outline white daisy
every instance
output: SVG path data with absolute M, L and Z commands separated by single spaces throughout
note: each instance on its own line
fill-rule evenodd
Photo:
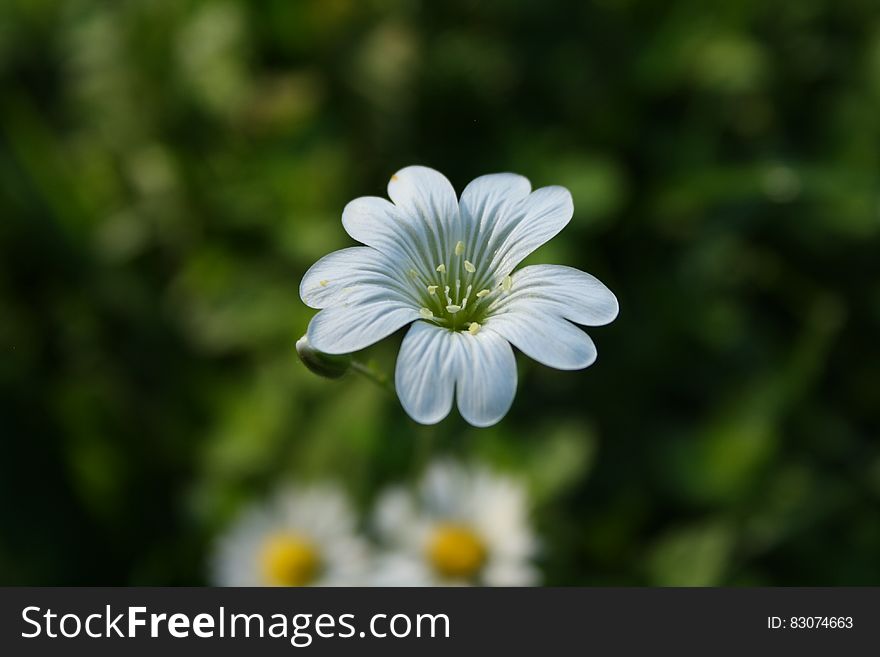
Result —
M 512 345 L 539 362 L 558 369 L 582 369 L 593 363 L 597 352 L 591 339 L 572 323 L 595 326 L 614 320 L 619 309 L 615 296 L 593 276 L 566 266 L 542 265 L 513 269 L 528 255 L 556 235 L 570 220 L 574 209 L 569 191 L 555 185 L 533 191 L 527 178 L 508 173 L 486 175 L 471 181 L 458 200 L 451 184 L 441 173 L 427 167 L 410 166 L 394 174 L 387 187 L 391 202 L 374 196 L 355 199 L 344 208 L 342 222 L 349 235 L 366 246 L 347 248 L 327 255 L 310 268 L 301 282 L 300 295 L 308 306 L 321 310 L 309 323 L 307 338 L 313 348 L 332 355 L 359 351 L 412 322 L 398 355 L 395 378 L 398 395 L 405 410 L 416 421 L 426 424 L 438 423 L 450 412 L 455 394 L 460 414 L 474 426 L 489 426 L 499 421 L 508 411 L 515 395 L 517 375 Z
M 355 518 L 345 496 L 337 489 L 328 485 L 317 485 L 306 488 L 289 487 L 281 491 L 269 504 L 257 505 L 245 511 L 227 532 L 219 538 L 211 566 L 213 583 L 222 586 L 349 586 L 361 584 L 370 562 L 366 544 L 355 535 Z
M 380 496 L 375 514 L 376 531 L 388 552 L 377 560 L 374 583 L 383 586 L 429 586 L 452 585 L 526 586 L 539 583 L 539 573 L 531 563 L 538 546 L 528 522 L 527 499 L 525 488 L 514 479 L 494 474 L 484 468 L 466 468 L 450 462 L 439 462 L 430 467 L 414 495 L 399 487 Z

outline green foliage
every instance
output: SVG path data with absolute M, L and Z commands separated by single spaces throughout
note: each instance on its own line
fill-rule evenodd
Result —
M 372 2 L 349 1 L 16 1 L 0 3 L 0 578 L 6 584 L 201 584 L 212 538 L 242 505 L 284 478 L 339 480 L 365 510 L 383 484 L 415 476 L 434 454 L 482 459 L 528 480 L 544 548 L 542 566 L 549 584 L 880 584 L 880 377 L 880 10 L 874 0 L 709 3 L 687 0 Z M 297 360 L 294 347 L 313 313 L 297 299 L 299 278 L 320 255 L 351 244 L 339 222 L 344 203 L 359 195 L 382 195 L 390 173 L 414 162 L 439 168 L 460 189 L 476 174 L 507 170 L 572 189 L 577 213 L 566 231 L 533 258 L 583 268 L 606 282 L 622 302 L 618 321 L 592 332 L 601 357 L 584 372 L 556 372 L 522 359 L 517 399 L 509 416 L 496 427 L 476 431 L 454 416 L 435 428 L 414 425 L 386 391 L 351 373 L 336 382 L 314 376 Z M 358 357 L 390 371 L 398 337 Z

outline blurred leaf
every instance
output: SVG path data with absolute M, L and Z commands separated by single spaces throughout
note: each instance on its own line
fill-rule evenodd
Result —
M 715 586 L 722 582 L 730 561 L 734 537 L 732 529 L 721 521 L 712 521 L 693 525 L 670 531 L 657 541 L 650 549 L 647 560 L 648 576 L 652 585 L 661 586 Z
M 550 426 L 547 430 L 537 432 L 542 437 L 531 446 L 531 454 L 523 460 L 528 464 L 526 472 L 530 484 L 530 489 L 536 504 L 544 504 L 549 503 L 570 488 L 586 479 L 592 466 L 597 447 L 595 433 L 588 427 L 575 421 L 564 422 Z

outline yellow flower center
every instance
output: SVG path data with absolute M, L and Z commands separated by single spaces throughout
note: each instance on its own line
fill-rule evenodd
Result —
M 312 541 L 300 535 L 289 533 L 270 536 L 265 542 L 261 551 L 260 560 L 263 575 L 266 582 L 276 586 L 305 586 L 312 582 L 319 572 L 321 565 L 319 553 Z
M 485 563 L 487 555 L 486 547 L 482 539 L 472 530 L 466 526 L 457 524 L 443 524 L 436 527 L 427 547 L 427 556 L 431 564 L 437 573 L 444 577 L 459 579 L 473 579 L 479 572 Z

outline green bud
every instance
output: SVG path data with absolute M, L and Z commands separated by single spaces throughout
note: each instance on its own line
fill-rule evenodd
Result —
M 305 335 L 296 342 L 296 350 L 300 359 L 309 370 L 320 376 L 333 379 L 341 377 L 350 369 L 352 358 L 350 354 L 333 355 L 324 353 L 316 350 L 310 346 Z

